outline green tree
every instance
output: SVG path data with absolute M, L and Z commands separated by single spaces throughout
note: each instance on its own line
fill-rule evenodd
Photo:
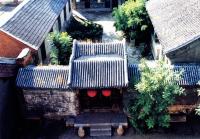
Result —
M 50 55 L 51 63 L 51 64 L 55 64 L 66 65 L 68 64 L 71 53 L 72 45 L 72 40 L 71 36 L 69 36 L 67 32 L 61 32 L 63 33 L 55 32 L 57 33 L 54 32 L 50 33 L 49 38 L 51 42 L 52 46 Z
M 115 8 L 113 12 L 113 16 L 115 21 L 114 25 L 116 28 L 116 29 L 124 32 L 126 38 L 137 39 L 143 41 L 148 40 L 149 38 L 150 32 L 152 28 L 152 27 L 148 14 L 146 10 L 145 5 L 146 0 L 129 0 L 117 8 Z
M 177 81 L 181 80 L 180 79 L 180 73 L 175 72 L 170 68 L 163 63 L 165 62 L 158 62 L 154 68 L 150 67 L 143 59 L 140 65 L 141 75 L 140 81 L 134 86 L 138 93 L 135 99 L 133 99 L 130 103 L 129 108 L 129 112 L 131 116 L 130 121 L 133 127 L 137 130 L 141 132 L 143 132 L 153 128 L 162 127 L 169 127 L 170 117 L 169 113 L 168 112 L 168 107 L 174 103 L 175 102 L 175 98 L 183 93 L 183 89 L 177 85 Z

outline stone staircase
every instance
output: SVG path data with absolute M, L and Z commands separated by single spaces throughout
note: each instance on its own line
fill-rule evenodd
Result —
M 93 137 L 107 136 L 111 137 L 109 136 L 112 136 L 112 127 L 110 126 L 104 126 L 100 125 L 102 126 L 98 125 L 100 126 L 91 126 L 90 129 L 90 136 Z

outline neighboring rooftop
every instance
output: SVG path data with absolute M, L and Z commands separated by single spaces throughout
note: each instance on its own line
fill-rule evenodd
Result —
M 186 86 L 196 86 L 200 80 L 200 65 L 184 64 L 186 65 L 172 65 L 171 68 L 175 71 L 179 72 L 183 71 L 181 78 L 181 79 L 178 83 L 179 85 Z M 137 65 L 130 65 L 128 66 L 129 80 L 133 79 L 137 81 L 140 80 L 140 73 L 139 66 Z
M 24 0 L 12 13 L 9 18 L 8 18 L 6 23 L 0 27 L 0 31 L 2 31 L 32 48 L 36 50 L 38 49 L 43 42 L 47 35 L 51 29 L 54 23 L 66 4 L 68 0 Z
M 25 68 L 22 68 L 19 70 L 16 82 L 17 86 L 23 88 L 29 88 L 42 89 L 68 89 L 67 81 L 68 79 L 68 66 L 29 66 Z
M 154 27 L 155 31 L 157 34 L 160 41 L 160 42 L 164 48 L 164 53 L 168 53 L 175 50 L 180 49 L 178 48 L 183 47 L 195 40 L 199 39 L 200 37 L 200 1 L 198 0 L 151 0 L 146 3 L 146 7 L 149 15 Z

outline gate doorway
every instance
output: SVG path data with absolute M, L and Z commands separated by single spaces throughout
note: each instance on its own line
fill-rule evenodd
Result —
M 95 97 L 94 94 L 91 98 L 88 93 L 89 90 L 81 90 L 80 93 L 80 102 L 81 110 L 84 112 L 91 112 L 91 111 L 95 112 L 112 111 L 120 111 L 122 108 L 122 94 L 121 94 L 119 89 L 110 89 L 110 95 L 107 95 L 103 93 L 104 89 L 100 89 L 96 90 L 93 90 L 93 92 L 96 92 Z
M 91 11 L 111 11 L 112 9 L 112 0 L 76 0 L 76 6 L 78 10 Z

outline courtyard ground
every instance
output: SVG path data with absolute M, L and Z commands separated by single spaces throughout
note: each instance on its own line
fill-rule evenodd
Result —
M 109 42 L 121 40 L 123 39 L 122 32 L 118 31 L 117 32 L 114 26 L 114 20 L 113 20 L 111 12 L 81 12 L 81 13 L 86 19 L 94 21 L 94 22 L 99 24 L 102 25 L 103 29 L 103 33 L 102 40 L 104 42 Z

